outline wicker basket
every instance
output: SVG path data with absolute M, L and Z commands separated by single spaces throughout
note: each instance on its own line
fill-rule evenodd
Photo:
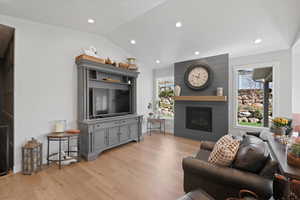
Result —
M 291 152 L 287 154 L 287 163 L 292 166 L 299 168 L 300 168 L 300 158 L 296 156 L 292 153 Z

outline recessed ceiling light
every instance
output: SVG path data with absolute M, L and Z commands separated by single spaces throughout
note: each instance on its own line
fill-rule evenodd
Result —
M 178 28 L 182 27 L 182 23 L 179 21 L 180 22 L 176 22 L 175 26 Z
M 200 54 L 199 51 L 195 51 L 195 55 L 199 55 Z
M 160 60 L 156 60 L 156 63 L 159 64 L 160 62 Z
M 130 43 L 132 44 L 136 44 L 136 41 L 135 40 L 131 40 Z
M 95 23 L 95 20 L 90 18 L 89 20 L 88 18 L 88 23 L 92 24 Z
M 262 40 L 261 38 L 257 38 L 254 42 L 255 44 L 259 44 L 263 41 Z

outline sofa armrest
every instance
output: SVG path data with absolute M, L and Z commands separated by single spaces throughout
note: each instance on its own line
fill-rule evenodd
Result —
M 194 185 L 197 180 L 212 183 L 209 185 L 215 184 L 216 186 L 236 190 L 237 192 L 242 189 L 245 189 L 253 191 L 260 197 L 264 199 L 265 198 L 269 198 L 272 194 L 272 181 L 261 177 L 255 174 L 228 167 L 223 167 L 208 163 L 208 162 L 190 157 L 185 157 L 183 161 L 184 178 L 191 178 Z M 207 187 L 202 184 L 198 187 Z M 210 190 L 210 188 L 203 188 L 204 190 L 207 189 L 206 191 Z M 184 181 L 189 181 L 188 179 Z
M 211 151 L 212 151 L 215 145 L 215 142 L 207 141 L 203 141 L 202 143 L 201 141 L 200 148 L 201 149 Z

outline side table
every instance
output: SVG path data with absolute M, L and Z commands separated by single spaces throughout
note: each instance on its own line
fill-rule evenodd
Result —
M 151 131 L 153 130 L 160 130 L 161 133 L 162 131 L 162 127 L 163 129 L 164 136 L 166 132 L 165 131 L 165 119 L 155 118 L 147 118 L 147 133 L 149 129 L 150 130 L 149 134 L 150 133 L 151 136 Z M 156 125 L 154 124 L 159 124 L 159 127 L 154 127 L 151 125 Z
M 66 160 L 76 159 L 77 162 L 81 161 L 80 160 L 80 134 L 78 133 L 67 133 L 64 132 L 60 133 L 52 133 L 48 135 L 47 136 L 48 145 L 47 154 L 47 163 L 49 166 L 50 162 L 58 162 L 59 168 L 60 169 L 61 169 L 62 161 L 68 161 Z M 52 142 L 58 142 L 59 149 L 57 153 L 54 153 L 50 154 L 50 147 Z M 67 151 L 65 151 L 69 158 L 63 158 L 62 155 L 62 143 L 67 143 Z M 70 145 L 70 140 L 73 139 L 73 138 L 77 140 L 77 150 L 70 150 L 71 146 Z M 51 157 L 55 156 L 58 155 L 58 159 L 55 159 Z M 71 152 L 72 154 L 76 154 L 76 156 L 71 156 Z

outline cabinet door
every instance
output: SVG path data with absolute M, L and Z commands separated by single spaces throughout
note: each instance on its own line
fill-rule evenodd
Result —
M 130 139 L 130 135 L 129 126 L 127 125 L 123 125 L 125 126 L 121 126 L 120 129 L 120 142 L 122 142 L 126 141 Z
M 130 137 L 133 139 L 137 139 L 138 137 L 138 124 L 131 124 L 129 125 Z
M 102 150 L 103 149 L 108 145 L 107 142 L 108 144 L 107 137 L 107 133 L 106 129 L 98 129 L 94 131 L 94 151 Z
M 108 142 L 109 146 L 111 146 L 115 145 L 119 143 L 119 127 L 111 127 L 113 128 L 108 128 Z

